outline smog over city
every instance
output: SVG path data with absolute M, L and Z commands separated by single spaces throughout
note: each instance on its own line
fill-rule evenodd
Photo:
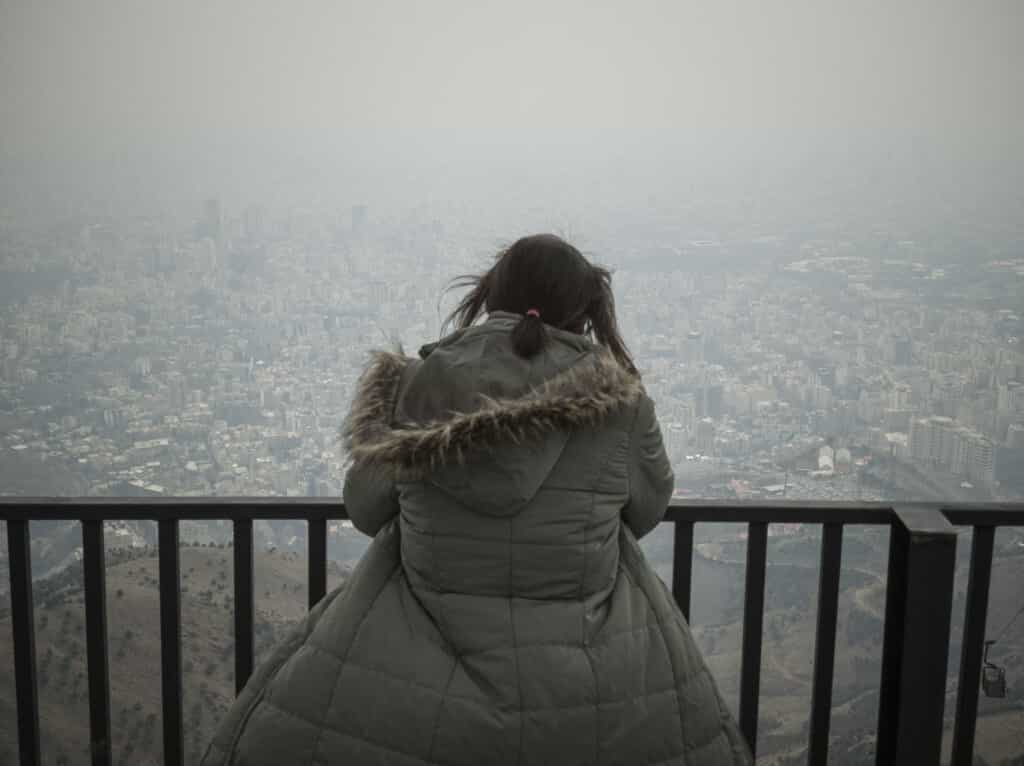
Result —
M 675 502 L 1024 503 L 1024 4 L 1014 0 L 569 2 L 353 2 L 0 0 L 0 497 L 341 499 L 348 460 L 338 435 L 371 350 L 400 345 L 410 355 L 449 332 L 445 320 L 463 294 L 451 280 L 486 269 L 500 250 L 525 235 L 551 231 L 610 271 L 619 326 L 653 401 L 675 480 Z M 158 524 L 117 520 L 104 523 L 112 762 L 163 764 Z M 779 522 L 768 525 L 757 764 L 806 764 L 823 525 Z M 82 524 L 43 516 L 31 522 L 31 572 L 42 763 L 91 762 Z M 184 762 L 195 765 L 235 696 L 233 528 L 230 521 L 180 522 Z M 829 763 L 874 764 L 890 539 L 887 525 L 847 525 L 842 546 Z M 1007 694 L 979 698 L 974 763 L 1023 764 L 1024 760 L 1024 540 L 1020 526 L 996 529 L 985 633 Z M 694 526 L 690 627 L 732 711 L 739 705 L 748 526 L 710 521 Z M 256 519 L 254 533 L 256 665 L 289 634 L 307 610 L 307 523 L 300 519 Z M 9 532 L 0 509 L 0 765 L 19 761 Z M 943 757 L 951 748 L 971 554 L 971 527 L 957 527 Z M 327 588 L 345 581 L 371 541 L 345 519 L 327 521 Z M 673 528 L 665 522 L 640 542 L 658 575 L 673 584 Z

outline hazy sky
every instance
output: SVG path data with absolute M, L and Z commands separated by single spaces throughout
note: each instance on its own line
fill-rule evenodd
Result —
M 71 166 L 162 168 L 159 172 L 256 179 L 273 163 L 299 173 L 343 166 L 386 169 L 410 164 L 534 168 L 561 163 L 596 169 L 618 163 L 657 171 L 671 164 L 728 167 L 735 162 L 856 164 L 861 153 L 912 155 L 911 163 L 995 163 L 1020 167 L 1024 127 L 1024 3 L 1019 0 L 822 0 L 731 2 L 724 0 L 623 0 L 619 2 L 396 0 L 271 2 L 252 0 L 0 0 L 0 160 L 19 168 L 65 160 Z

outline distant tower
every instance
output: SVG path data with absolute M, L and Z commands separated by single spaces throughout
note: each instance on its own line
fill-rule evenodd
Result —
M 701 411 L 702 416 L 716 419 L 721 418 L 723 413 L 724 387 L 722 384 L 705 381 L 701 393 L 702 410 Z
M 904 366 L 912 365 L 912 340 L 908 337 L 902 337 L 894 340 L 892 344 L 892 360 L 894 364 Z
M 1006 439 L 1006 445 L 1013 449 L 1024 449 L 1024 424 L 1009 424 Z
M 219 243 L 221 239 L 222 221 L 222 214 L 219 200 L 215 197 L 207 200 L 204 206 L 203 217 L 199 224 L 199 237 L 209 237 Z
M 261 239 L 264 233 L 264 212 L 262 207 L 258 205 L 250 205 L 245 210 L 243 214 L 243 224 L 245 236 L 251 240 L 256 240 Z
M 367 206 L 360 204 L 358 205 L 353 205 L 351 209 L 351 227 L 353 235 L 359 236 L 364 233 L 367 221 Z
M 676 463 L 681 462 L 685 454 L 685 450 L 687 437 L 687 432 L 683 425 L 678 423 L 668 423 L 665 432 L 665 445 L 671 462 Z
M 696 449 L 698 453 L 705 455 L 712 455 L 714 452 L 714 446 L 716 431 L 713 421 L 709 418 L 705 418 L 698 422 L 696 432 Z
M 701 365 L 704 361 L 704 337 L 702 332 L 696 330 L 688 332 L 686 337 L 684 355 L 686 363 L 692 365 Z
M 830 366 L 820 366 L 816 371 L 816 375 L 821 385 L 833 390 L 836 382 L 836 372 L 834 367 Z

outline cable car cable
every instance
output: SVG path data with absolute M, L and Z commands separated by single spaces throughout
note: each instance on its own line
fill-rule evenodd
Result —
M 1002 638 L 1017 619 L 1019 617 L 1024 613 L 1024 604 L 1021 607 L 999 633 L 991 642 L 995 642 Z

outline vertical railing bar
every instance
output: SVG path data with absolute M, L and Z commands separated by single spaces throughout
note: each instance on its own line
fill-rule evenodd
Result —
M 687 622 L 690 621 L 692 577 L 694 522 L 690 521 L 675 521 L 673 556 L 672 587 L 673 596 Z
M 896 739 L 896 712 L 899 708 L 899 695 L 902 660 L 906 587 L 906 567 L 909 536 L 906 528 L 895 518 L 890 527 L 890 538 L 887 571 L 886 601 L 883 631 L 883 643 L 876 743 L 876 766 L 889 766 L 893 761 Z
M 326 593 L 327 575 L 327 521 L 324 517 L 308 520 L 307 539 L 308 543 L 308 608 L 312 609 L 323 597 Z
M 16 699 L 19 752 L 19 763 L 23 766 L 39 766 L 41 761 L 38 696 L 36 665 L 34 610 L 32 589 L 30 535 L 29 522 L 24 520 L 7 521 L 8 549 Z
M 91 763 L 95 766 L 109 766 L 111 762 L 111 735 L 109 673 L 108 658 L 104 535 L 103 520 L 87 520 L 82 522 L 83 556 L 83 568 L 85 591 L 87 662 L 89 694 Z
M 951 766 L 971 766 L 973 758 L 983 646 L 985 635 L 993 554 L 995 528 L 991 526 L 975 526 L 973 532 L 961 654 L 961 658 L 954 727 Z
M 254 619 L 253 522 L 251 518 L 233 520 L 235 656 L 235 679 L 236 695 L 241 693 L 252 672 L 254 663 Z
M 748 525 L 744 610 L 742 644 L 741 678 L 739 708 L 739 726 L 756 758 L 757 733 L 761 664 L 767 546 L 767 522 L 753 522 Z
M 160 608 L 161 634 L 161 678 L 164 760 L 165 766 L 182 766 L 184 757 L 182 702 L 181 602 L 180 585 L 179 523 L 177 518 L 163 518 L 158 521 Z
M 841 566 L 843 527 L 838 523 L 825 523 L 823 527 L 819 579 L 816 634 L 808 757 L 808 766 L 827 766 L 828 760 L 831 708 Z

